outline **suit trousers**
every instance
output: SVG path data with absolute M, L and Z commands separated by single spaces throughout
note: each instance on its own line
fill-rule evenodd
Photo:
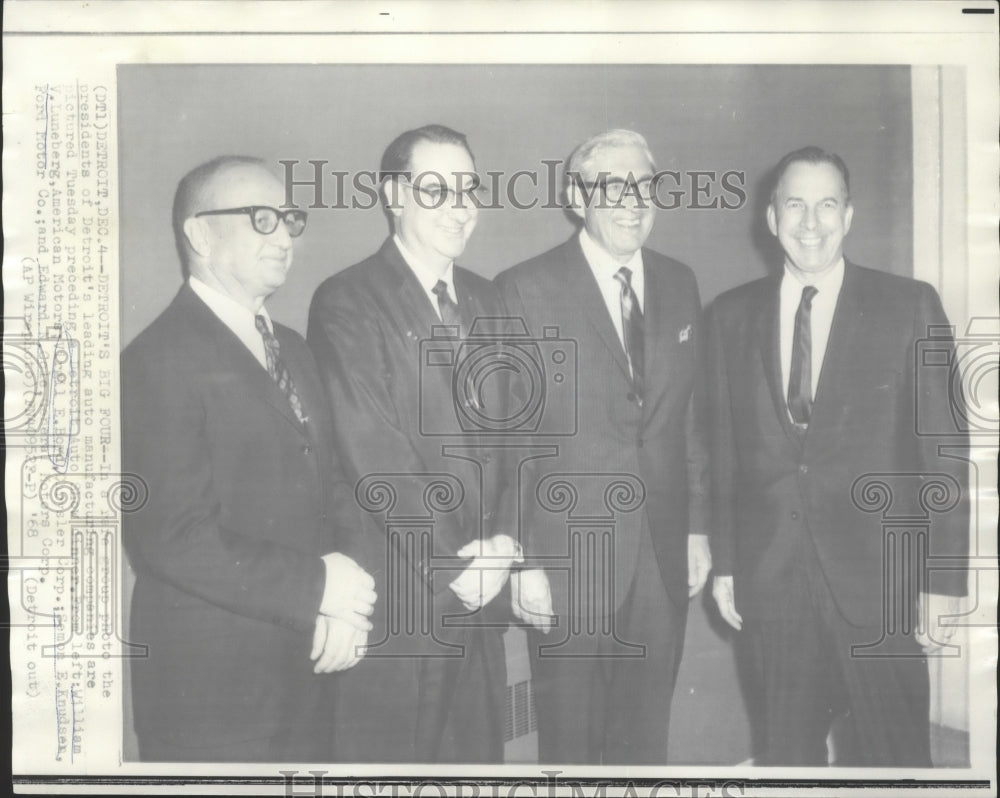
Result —
M 439 606 L 431 633 L 414 630 L 417 640 L 411 655 L 373 648 L 356 667 L 333 676 L 336 695 L 336 721 L 333 745 L 335 762 L 502 763 L 504 694 L 506 687 L 506 667 L 502 634 L 508 622 L 509 591 L 502 592 L 487 608 L 470 616 L 448 590 L 434 598 L 434 606 Z
M 888 634 L 880 627 L 855 627 L 845 621 L 836 606 L 810 537 L 797 542 L 793 583 L 775 618 L 746 621 L 745 636 L 759 693 L 756 763 L 760 765 L 819 766 L 828 764 L 826 739 L 834 723 L 844 735 L 835 732 L 836 766 L 930 767 L 929 732 L 929 683 L 926 658 L 911 634 Z
M 497 688 L 505 689 L 504 651 L 502 637 L 494 629 L 470 629 L 465 634 L 465 654 L 462 659 L 426 660 L 421 663 L 421 693 L 417 732 L 418 761 L 468 764 L 503 762 L 502 722 L 504 710 L 502 693 Z
M 686 627 L 687 605 L 679 606 L 666 593 L 647 525 L 643 524 L 635 574 L 627 597 L 612 617 L 611 630 L 599 622 L 589 634 L 586 621 L 580 625 L 581 632 L 568 647 L 566 616 L 547 636 L 532 630 L 528 634 L 538 723 L 540 764 L 666 764 L 671 701 Z M 572 657 L 560 651 L 571 648 Z

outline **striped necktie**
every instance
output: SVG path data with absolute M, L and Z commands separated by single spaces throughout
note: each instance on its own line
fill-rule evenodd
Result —
M 812 392 L 812 380 L 811 303 L 818 290 L 813 286 L 804 286 L 800 302 L 796 313 L 791 356 L 787 401 L 790 415 L 795 423 L 804 429 L 809 423 L 813 401 Z
M 643 313 L 631 284 L 632 271 L 623 265 L 613 277 L 621 283 L 620 302 L 624 342 L 632 372 L 633 384 L 636 394 L 642 395 L 644 380 L 644 346 Z
M 298 395 L 291 375 L 280 358 L 280 346 L 277 339 L 268 326 L 265 319 L 262 315 L 256 315 L 255 320 L 256 328 L 261 335 L 264 343 L 268 373 L 288 400 L 298 421 L 304 424 L 307 419 L 300 399 Z

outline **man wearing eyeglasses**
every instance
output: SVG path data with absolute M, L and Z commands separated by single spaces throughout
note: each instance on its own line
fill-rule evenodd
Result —
M 500 274 L 496 279 L 511 315 L 523 317 L 534 336 L 556 327 L 561 338 L 577 341 L 576 435 L 547 439 L 543 428 L 538 439 L 558 445 L 558 456 L 533 460 L 523 479 L 542 488 L 556 477 L 575 486 L 578 499 L 569 516 L 587 516 L 593 527 L 576 535 L 567 533 L 567 518 L 542 490 L 523 490 L 526 569 L 520 573 L 513 600 L 537 629 L 528 631 L 538 718 L 540 762 L 556 764 L 665 764 L 671 701 L 684 635 L 688 598 L 701 591 L 711 566 L 703 519 L 705 457 L 692 432 L 689 408 L 699 344 L 700 303 L 695 277 L 687 266 L 644 247 L 654 222 L 654 161 L 644 138 L 631 130 L 610 130 L 586 141 L 573 152 L 567 168 L 567 195 L 572 212 L 583 222 L 581 230 L 560 246 Z M 595 479 L 605 479 L 604 501 L 593 501 Z M 529 568 L 534 558 L 546 558 L 547 570 Z M 552 630 L 537 622 L 554 613 Z
M 296 239 L 306 226 L 305 212 L 280 210 L 284 186 L 258 159 L 226 156 L 197 167 L 182 179 L 175 194 L 173 220 L 176 243 L 187 279 L 167 309 L 125 349 L 122 357 L 124 470 L 145 482 L 149 499 L 124 517 L 125 543 L 136 577 L 131 614 L 131 641 L 148 646 L 148 657 L 132 660 L 134 720 L 143 761 L 302 761 L 330 757 L 333 719 L 320 673 L 350 668 L 359 661 L 376 597 L 371 576 L 338 550 L 363 522 L 333 455 L 329 405 L 309 350 L 299 335 L 269 319 L 264 301 L 285 282 Z
M 491 762 L 501 760 L 505 665 L 500 622 L 490 619 L 519 549 L 498 509 L 500 459 L 482 447 L 476 431 L 459 424 L 458 403 L 471 399 L 454 388 L 457 349 L 475 321 L 503 316 L 500 298 L 490 282 L 456 264 L 477 223 L 475 162 L 464 135 L 438 124 L 401 133 L 387 148 L 381 162 L 382 191 L 393 232 L 376 254 L 326 280 L 315 293 L 309 315 L 308 337 L 333 402 L 337 443 L 352 480 L 359 480 L 359 500 L 366 501 L 362 487 L 373 479 L 394 497 L 384 516 L 373 510 L 385 533 L 365 538 L 362 565 L 375 575 L 382 609 L 373 616 L 372 646 L 363 663 L 341 680 L 337 706 L 353 719 L 337 729 L 337 758 L 344 761 Z M 424 361 L 421 348 L 438 330 L 448 336 L 433 348 L 443 359 Z M 495 391 L 475 399 L 494 408 L 504 398 Z

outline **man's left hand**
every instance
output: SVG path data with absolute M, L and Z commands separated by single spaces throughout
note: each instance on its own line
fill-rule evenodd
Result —
M 694 597 L 701 591 L 706 583 L 712 568 L 712 561 L 708 535 L 702 534 L 693 534 L 688 536 L 688 575 L 689 597 Z
M 476 610 L 486 605 L 498 595 L 508 578 L 511 564 L 519 557 L 519 547 L 514 539 L 506 535 L 498 535 L 488 539 L 471 541 L 456 552 L 458 557 L 474 559 L 450 585 L 450 588 L 468 610 Z
M 919 595 L 918 614 L 918 625 L 915 638 L 925 653 L 931 653 L 945 646 L 953 637 L 957 628 L 952 617 L 958 615 L 961 609 L 961 597 L 923 592 Z
M 545 571 L 541 569 L 529 569 L 511 572 L 511 590 L 512 610 L 515 616 L 522 621 L 535 627 L 544 633 L 548 633 L 555 620 L 552 607 L 551 590 Z

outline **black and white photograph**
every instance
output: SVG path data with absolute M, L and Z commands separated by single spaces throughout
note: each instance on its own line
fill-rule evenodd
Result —
M 76 50 L 108 45 L 91 66 L 68 60 L 48 78 L 20 50 L 63 42 L 18 19 L 19 110 L 5 100 L 5 149 L 27 151 L 3 203 L 26 205 L 5 231 L 5 266 L 4 368 L 22 392 L 5 404 L 10 565 L 15 789 L 39 789 L 65 770 L 64 792 L 137 783 L 151 788 L 357 795 L 387 779 L 397 788 L 586 795 L 613 788 L 672 795 L 828 794 L 996 789 L 996 487 L 998 342 L 996 208 L 997 45 L 985 3 L 872 3 L 883 12 L 926 6 L 899 30 L 849 4 L 805 3 L 814 16 L 763 23 L 732 5 L 732 31 L 687 4 L 579 4 L 594 15 L 560 29 L 564 4 L 474 4 L 483 22 L 446 3 L 360 8 L 335 22 L 333 4 L 289 3 L 284 27 L 275 3 L 174 4 L 220 13 L 217 23 L 125 17 L 66 35 Z M 26 754 L 30 738 L 55 754 Z

